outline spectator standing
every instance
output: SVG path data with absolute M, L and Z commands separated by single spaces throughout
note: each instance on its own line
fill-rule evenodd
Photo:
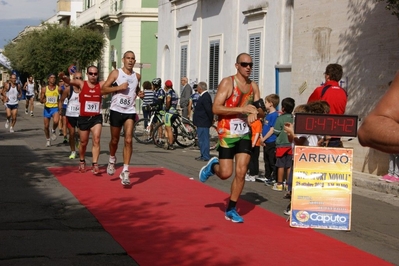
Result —
M 326 101 L 330 105 L 330 110 L 329 114 L 344 114 L 345 112 L 347 101 L 347 94 L 345 90 L 339 86 L 339 82 L 342 78 L 343 72 L 342 66 L 338 64 L 328 64 L 324 73 L 325 83 L 321 86 L 317 87 L 310 96 L 308 100 L 308 104 L 309 103 L 320 100 Z M 334 136 L 325 136 L 325 140 L 328 140 L 327 145 L 329 147 L 341 147 L 342 143 L 340 137 Z
M 186 118 L 189 118 L 188 113 L 188 108 L 190 96 L 192 95 L 192 89 L 190 85 L 189 86 L 187 77 L 182 77 L 181 79 L 181 83 L 182 89 L 180 99 L 180 106 L 182 109 L 182 116 Z
M 248 168 L 249 168 L 249 174 L 246 175 L 245 180 L 248 181 L 255 182 L 257 177 L 259 176 L 259 162 L 260 146 L 262 130 L 262 123 L 258 118 L 257 120 L 250 124 L 252 136 L 251 138 L 252 144 L 252 148 L 251 157 Z
M 265 185 L 273 185 L 277 180 L 277 175 L 275 167 L 276 161 L 276 139 L 277 137 L 274 133 L 274 127 L 279 114 L 276 109 L 280 101 L 280 97 L 276 94 L 271 94 L 265 97 L 265 104 L 267 112 L 263 126 L 262 131 L 262 135 L 261 144 L 263 147 L 264 165 L 265 171 L 265 175 L 264 179 L 259 179 L 265 182 Z
M 167 136 L 167 141 L 164 146 L 165 149 L 169 150 L 173 150 L 175 149 L 173 145 L 174 141 L 174 138 L 172 130 L 172 125 L 174 121 L 177 117 L 178 116 L 177 107 L 178 101 L 179 99 L 176 93 L 173 88 L 173 84 L 172 81 L 168 80 L 165 83 L 165 115 L 164 117 L 165 129 Z
M 193 113 L 194 113 L 197 102 L 200 95 L 199 94 L 197 88 L 198 85 L 196 83 L 193 87 L 194 92 L 190 97 L 188 107 L 188 115 L 189 119 L 193 118 Z
M 198 138 L 200 150 L 200 156 L 194 159 L 200 161 L 209 161 L 210 157 L 210 136 L 209 129 L 212 125 L 213 121 L 212 104 L 212 100 L 207 90 L 207 84 L 204 82 L 199 82 L 197 86 L 198 94 L 199 92 L 199 97 L 196 105 L 197 109 L 193 116 L 193 122 L 197 129 Z
M 147 128 L 149 117 L 150 119 L 151 112 L 149 108 L 154 102 L 155 98 L 155 93 L 152 85 L 149 81 L 145 81 L 143 84 L 143 89 L 144 95 L 142 108 L 144 121 L 144 127 Z
M 283 114 L 278 117 L 275 124 L 274 130 L 274 134 L 277 136 L 276 141 L 276 158 L 277 178 L 277 182 L 273 185 L 272 189 L 276 191 L 283 191 L 283 183 L 284 175 L 289 176 L 292 165 L 292 147 L 291 143 L 288 139 L 287 133 L 284 130 L 284 123 L 293 123 L 293 118 L 292 113 L 295 106 L 295 100 L 289 97 L 282 100 L 282 110 Z

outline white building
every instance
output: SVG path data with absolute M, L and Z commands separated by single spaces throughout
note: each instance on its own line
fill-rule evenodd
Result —
M 290 92 L 292 36 L 293 0 L 270 1 L 262 0 L 243 1 L 237 0 L 159 0 L 159 15 L 158 40 L 158 75 L 164 80 L 170 79 L 175 84 L 180 84 L 180 77 L 187 76 L 190 82 L 199 81 L 207 82 L 211 92 L 216 90 L 218 84 L 222 78 L 237 73 L 234 65 L 238 54 L 246 52 L 252 55 L 254 63 L 252 78 L 258 83 L 263 98 L 268 94 L 278 92 L 282 98 L 289 96 Z M 181 87 L 175 85 L 175 90 Z
M 388 88 L 388 84 L 393 78 L 399 67 L 399 58 L 398 19 L 385 9 L 386 1 L 352 0 L 274 0 L 159 0 L 158 59 L 158 74 L 163 80 L 170 79 L 176 84 L 182 76 L 187 76 L 190 81 L 206 81 L 211 90 L 215 90 L 221 79 L 236 72 L 234 65 L 236 57 L 241 52 L 251 53 L 255 64 L 252 77 L 259 85 L 262 98 L 271 93 L 278 93 L 282 99 L 288 96 L 293 97 L 298 105 L 306 102 L 311 92 L 325 80 L 323 74 L 328 63 L 338 63 L 343 66 L 344 74 L 341 83 L 348 93 L 347 113 L 359 115 L 360 120 L 368 114 Z M 361 147 L 356 138 L 344 145 L 355 148 L 354 170 L 378 175 L 386 174 L 388 163 L 388 155 L 372 149 Z

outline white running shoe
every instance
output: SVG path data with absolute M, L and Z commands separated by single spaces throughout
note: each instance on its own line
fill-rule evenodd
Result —
M 51 139 L 51 140 L 55 141 L 57 138 L 56 131 L 54 130 L 50 131 L 52 132 Z
M 31 110 L 30 115 L 30 116 L 34 116 L 33 112 Z
M 8 127 L 9 129 L 9 120 L 7 118 L 5 125 L 6 130 Z
M 28 109 L 25 109 L 25 114 L 28 114 Z
M 75 159 L 76 157 L 76 152 L 75 151 L 71 151 L 71 153 L 69 157 L 69 159 Z
M 46 143 L 46 147 L 50 147 L 51 145 L 51 144 L 50 140 L 47 140 Z
M 130 185 L 129 173 L 130 175 L 129 171 L 124 171 L 122 172 L 121 172 L 120 176 L 122 185 Z
M 10 127 L 10 133 L 13 133 L 14 131 L 13 127 Z
M 113 174 L 114 176 L 115 170 L 115 165 L 116 161 L 113 163 L 109 162 L 107 168 L 107 174 L 112 176 Z

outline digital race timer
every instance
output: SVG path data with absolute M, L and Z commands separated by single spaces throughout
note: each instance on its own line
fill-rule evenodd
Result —
M 294 121 L 294 130 L 295 134 L 306 134 L 319 135 L 342 136 L 349 136 L 356 137 L 357 135 L 358 116 L 354 115 L 341 115 L 319 114 L 300 113 L 296 113 Z

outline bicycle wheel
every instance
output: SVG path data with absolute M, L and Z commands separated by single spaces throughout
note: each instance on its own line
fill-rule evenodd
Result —
M 147 124 L 148 126 L 149 121 L 148 119 L 142 118 L 143 119 L 139 119 L 134 125 L 133 130 L 133 136 L 137 141 L 138 142 L 142 144 L 148 144 L 152 142 L 153 141 L 152 136 L 152 132 L 151 128 L 147 129 L 145 128 L 145 124 Z
M 212 125 L 209 130 L 210 134 L 210 150 L 212 150 L 216 149 L 217 145 L 219 141 L 218 133 L 217 131 L 217 127 L 214 125 Z
M 196 127 L 190 122 L 183 121 L 183 122 L 173 127 L 177 129 L 177 136 L 175 139 L 176 143 L 180 146 L 185 148 L 188 147 L 192 146 L 195 144 L 196 132 Z

